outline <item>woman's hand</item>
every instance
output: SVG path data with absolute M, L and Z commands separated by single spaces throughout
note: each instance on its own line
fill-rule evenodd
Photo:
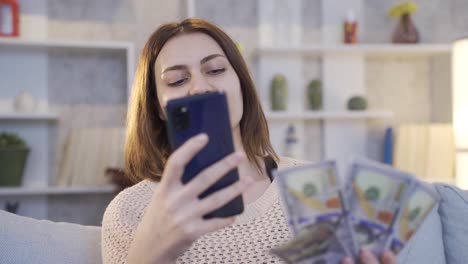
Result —
M 252 180 L 241 180 L 200 200 L 199 195 L 228 172 L 245 160 L 244 154 L 238 153 L 231 154 L 222 160 L 205 169 L 189 182 L 184 185 L 181 180 L 185 167 L 190 161 L 208 142 L 208 136 L 200 135 L 189 140 L 172 154 L 168 160 L 161 180 L 139 225 L 130 248 L 128 257 L 129 263 L 171 263 L 186 250 L 196 239 L 205 234 L 233 224 L 235 217 L 224 218 L 202 219 L 203 215 L 221 207 L 241 193 Z
M 382 255 L 379 261 L 370 251 L 366 250 L 362 250 L 360 253 L 360 260 L 362 264 L 395 264 L 397 263 L 395 255 L 391 252 L 387 250 Z M 341 264 L 352 264 L 355 262 L 349 257 L 345 257 L 341 262 Z

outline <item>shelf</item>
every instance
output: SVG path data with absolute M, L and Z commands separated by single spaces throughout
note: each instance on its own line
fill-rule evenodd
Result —
M 40 40 L 16 38 L 0 37 L 0 51 L 3 47 L 8 48 L 7 52 L 11 50 L 18 50 L 22 52 L 26 50 L 33 50 L 42 52 L 49 49 L 71 49 L 97 51 L 101 52 L 105 51 L 107 52 L 120 53 L 124 52 L 126 54 L 127 86 L 127 96 L 129 97 L 133 84 L 133 75 L 135 71 L 134 67 L 135 63 L 134 53 L 135 53 L 133 44 L 131 42 L 115 41 L 92 41 L 78 40 L 74 41 L 70 40 L 56 40 L 46 39 Z
M 3 120 L 10 120 L 8 121 L 17 120 L 22 120 L 41 121 L 54 121 L 58 119 L 58 115 L 54 113 L 15 113 L 17 112 L 1 113 L 0 111 L 0 121 Z
M 438 55 L 442 54 L 449 55 L 452 48 L 450 44 L 370 44 L 342 45 L 334 45 L 316 44 L 318 45 L 313 45 L 290 47 L 263 47 L 258 50 L 260 54 L 273 54 L 296 55 L 312 55 L 335 54 L 352 54 L 375 55 Z
M 0 38 L 0 47 L 4 46 L 21 47 L 27 47 L 50 48 L 66 48 L 89 49 L 112 50 L 120 50 L 125 51 L 132 48 L 132 44 L 128 42 L 104 41 L 79 41 L 57 40 L 30 40 L 26 39 L 4 38 Z
M 58 186 L 50 187 L 0 187 L 0 197 L 5 196 L 23 196 L 46 195 L 53 195 L 76 194 L 104 194 L 108 193 L 110 194 L 116 191 L 116 187 L 113 185 L 104 185 L 106 186 L 86 187 L 88 186 L 68 187 L 56 187 Z
M 299 113 L 277 112 L 267 112 L 266 115 L 267 120 L 275 121 L 276 120 L 305 120 L 328 119 L 368 119 L 389 118 L 393 117 L 393 113 L 388 111 L 333 111 L 316 111 L 318 112 L 306 111 L 308 112 Z

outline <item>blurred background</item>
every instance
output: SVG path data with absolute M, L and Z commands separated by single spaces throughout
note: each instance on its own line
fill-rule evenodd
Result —
M 126 111 L 138 56 L 149 35 L 161 24 L 193 17 L 207 19 L 224 29 L 238 45 L 254 78 L 270 127 L 270 133 L 274 148 L 279 154 L 312 161 L 334 159 L 338 160 L 341 177 L 345 177 L 347 161 L 354 156 L 363 156 L 410 172 L 427 181 L 445 182 L 468 188 L 467 128 L 463 121 L 468 114 L 468 81 L 464 75 L 464 64 L 468 65 L 467 46 L 463 39 L 468 33 L 468 2 L 461 0 L 390 1 L 386 0 L 283 0 L 176 0 L 172 1 L 128 0 L 73 1 L 69 0 L 0 0 L 0 209 L 36 218 L 93 225 L 100 225 L 103 212 L 110 201 L 127 184 L 122 177 Z

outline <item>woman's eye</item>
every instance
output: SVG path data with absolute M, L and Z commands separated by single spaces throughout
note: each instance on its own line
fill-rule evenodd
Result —
M 170 86 L 174 86 L 172 87 L 176 86 L 179 86 L 183 84 L 187 79 L 188 78 L 184 78 L 179 80 L 168 84 Z
M 225 71 L 225 69 L 223 68 L 219 68 L 221 69 L 217 69 L 209 71 L 206 73 L 213 75 L 219 74 Z

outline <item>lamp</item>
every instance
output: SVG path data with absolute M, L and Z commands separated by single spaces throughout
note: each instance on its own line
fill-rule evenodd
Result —
M 463 189 L 468 189 L 468 37 L 454 42 L 452 54 L 452 83 L 453 87 L 452 91 L 453 105 L 453 124 L 455 136 L 456 156 L 456 185 Z

